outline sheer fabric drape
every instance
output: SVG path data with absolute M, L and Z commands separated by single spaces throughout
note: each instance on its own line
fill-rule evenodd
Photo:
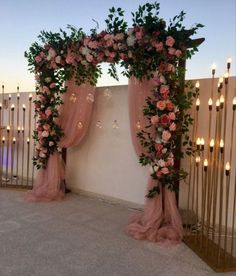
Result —
M 157 242 L 173 243 L 177 243 L 181 241 L 183 236 L 183 230 L 181 218 L 177 206 L 175 195 L 176 194 L 165 187 L 160 187 L 160 194 L 151 199 L 146 199 L 145 201 L 144 212 L 134 215 L 131 219 L 131 221 L 127 228 L 127 231 L 129 235 L 136 239 L 144 239 Z M 129 100 L 130 122 L 132 140 L 135 150 L 138 155 L 146 151 L 141 145 L 136 133 L 142 129 L 145 130 L 145 126 L 149 124 L 143 114 L 143 108 L 145 104 L 145 100 L 148 96 L 152 98 L 153 97 L 152 88 L 153 88 L 152 81 L 145 80 L 141 82 L 134 78 L 129 79 Z M 156 184 L 156 180 L 154 180 L 150 177 L 148 181 L 147 191 L 151 189 Z M 155 129 L 152 128 L 147 129 L 153 135 L 155 135 Z
M 64 103 L 61 107 L 58 122 L 64 131 L 64 135 L 59 144 L 61 148 L 66 148 L 77 145 L 80 143 L 86 134 L 89 127 L 92 112 L 95 87 L 88 84 L 84 84 L 80 86 L 76 84 L 74 79 L 67 82 L 67 91 L 63 96 L 63 101 Z M 30 201 L 45 201 L 58 200 L 64 198 L 64 192 L 65 166 L 60 154 L 56 152 L 48 158 L 47 169 L 41 169 L 36 177 L 32 191 L 28 192 L 26 198 Z

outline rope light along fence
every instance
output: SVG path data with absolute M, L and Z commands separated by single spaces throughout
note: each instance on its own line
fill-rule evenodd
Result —
M 34 174 L 34 168 L 32 164 L 32 159 L 35 148 L 34 142 L 32 138 L 32 132 L 36 125 L 36 121 L 34 118 L 34 112 L 32 107 L 33 101 L 33 95 L 30 93 L 19 93 L 19 85 L 17 88 L 17 93 L 7 94 L 4 91 L 4 85 L 2 85 L 2 92 L 0 102 L 0 187 L 17 188 L 22 188 L 31 189 L 33 184 Z
M 213 96 L 214 78 L 214 68 L 212 71 L 212 87 L 211 96 L 208 101 L 208 111 L 206 110 L 201 110 L 200 103 L 201 98 L 196 99 L 196 106 L 194 115 L 195 119 L 192 135 L 193 139 L 194 155 L 191 157 L 190 164 L 189 185 L 187 205 L 189 214 L 189 222 L 187 225 L 187 233 L 184 239 L 185 243 L 191 248 L 217 272 L 228 271 L 236 271 L 236 237 L 235 233 L 236 227 L 236 171 L 235 166 L 236 158 L 234 154 L 236 133 L 235 128 L 236 96 L 234 92 L 235 87 L 229 88 L 229 71 L 230 65 L 228 61 L 227 70 L 224 77 L 219 79 L 217 95 Z M 198 116 L 200 109 L 205 118 L 204 124 L 208 133 L 203 137 L 199 137 L 203 128 L 200 124 Z M 200 86 L 197 83 L 196 88 Z

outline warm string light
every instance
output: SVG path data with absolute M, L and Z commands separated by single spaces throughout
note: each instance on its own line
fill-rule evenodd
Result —
M 11 110 L 14 111 L 15 105 L 13 103 L 11 106 Z
M 13 144 L 17 143 L 16 142 L 16 138 L 14 136 L 13 138 Z
M 7 129 L 8 134 L 10 130 L 10 126 L 8 124 Z
M 11 94 L 9 94 L 8 99 L 9 97 L 9 101 L 11 101 Z
M 27 144 L 31 143 L 30 142 L 29 136 L 27 139 Z
M 24 103 L 22 106 L 23 111 L 27 110 L 26 109 L 26 107 Z
M 196 160 L 196 164 L 198 167 L 198 163 L 199 164 L 201 160 L 200 156 L 196 156 L 195 162 Z
M 197 149 L 198 150 L 200 150 L 201 140 L 201 138 L 199 136 L 196 141 Z
M 201 150 L 203 151 L 204 149 L 205 141 L 203 137 L 200 139 Z
M 21 99 L 20 98 L 20 93 L 17 93 L 17 100 Z
M 21 129 L 19 125 L 17 129 L 18 131 L 19 134 Z
M 227 72 L 225 72 L 224 76 L 225 84 L 228 84 L 229 73 Z
M 223 95 L 221 95 L 219 100 L 220 102 L 220 107 L 223 108 L 224 104 L 224 102 L 225 100 Z
M 3 135 L 2 139 L 2 143 L 5 143 L 5 137 Z
M 208 166 L 208 160 L 206 158 L 204 161 L 204 170 L 206 173 Z

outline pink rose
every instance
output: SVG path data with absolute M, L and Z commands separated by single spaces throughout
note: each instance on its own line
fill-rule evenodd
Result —
M 162 51 L 163 49 L 163 43 L 161 42 L 159 43 L 157 43 L 155 47 L 157 51 Z
M 39 157 L 44 158 L 46 157 L 46 154 L 42 152 L 40 152 L 39 155 Z
M 168 158 L 167 162 L 166 163 L 167 166 L 174 166 L 174 159 L 172 158 Z
M 166 167 L 165 167 L 161 169 L 161 172 L 164 174 L 168 174 L 169 173 L 169 169 Z
M 57 86 L 56 85 L 55 83 L 51 83 L 50 86 L 51 89 L 53 89 Z
M 160 85 L 161 83 L 160 79 L 158 75 L 154 75 L 152 79 L 152 82 L 156 85 Z
M 166 108 L 169 112 L 170 111 L 174 110 L 175 106 L 172 102 L 168 101 L 166 104 Z
M 159 120 L 161 125 L 165 127 L 169 125 L 170 123 L 170 119 L 168 115 L 167 114 L 163 114 L 162 116 L 161 114 L 160 120 Z
M 91 55 L 86 55 L 86 59 L 88 62 L 92 62 L 93 60 L 93 56 Z
M 41 151 L 46 154 L 47 152 L 47 148 L 42 148 Z
M 42 89 L 44 93 L 49 93 L 50 91 L 48 87 L 47 86 L 43 86 Z
M 176 124 L 174 122 L 170 125 L 169 130 L 171 131 L 175 131 L 176 129 Z
M 154 125 L 158 123 L 159 119 L 158 115 L 154 115 L 156 116 L 152 116 L 151 119 L 151 123 Z
M 38 81 L 40 80 L 40 76 L 36 74 L 35 76 L 35 80 Z
M 98 42 L 96 41 L 91 41 L 88 43 L 88 47 L 92 49 L 97 49 L 98 47 Z
M 44 124 L 43 127 L 44 130 L 49 130 L 50 129 L 50 125 L 48 124 Z
M 156 174 L 159 179 L 162 175 L 162 171 L 160 170 L 158 170 Z
M 56 51 L 52 48 L 51 47 L 48 51 L 49 61 L 51 58 L 55 58 L 57 54 L 56 55 Z
M 114 52 L 110 52 L 109 56 L 110 58 L 114 58 L 116 55 L 116 53 Z
M 61 56 L 56 56 L 55 61 L 57 64 L 61 64 Z
M 172 64 L 168 64 L 166 70 L 170 72 L 175 72 L 175 66 Z
M 45 112 L 46 116 L 49 117 L 52 113 L 51 109 L 49 108 L 47 108 Z
M 180 57 L 182 55 L 182 51 L 180 50 L 176 50 L 175 55 L 177 56 L 175 57 Z
M 125 61 L 127 61 L 128 60 L 128 56 L 126 54 L 122 53 L 120 53 L 120 58 Z
M 114 44 L 113 40 L 109 39 L 110 40 L 106 40 L 106 46 L 109 47 L 113 46 L 113 42 Z
M 176 118 L 176 116 L 174 112 L 171 112 L 167 115 L 169 115 L 169 117 L 171 120 L 175 120 Z
M 40 63 L 42 60 L 43 59 L 39 56 L 36 56 L 35 59 L 36 63 Z
M 156 103 L 156 107 L 160 110 L 164 110 L 166 106 L 166 105 L 165 101 L 159 101 Z
M 40 54 L 39 54 L 41 58 L 44 58 L 45 57 L 45 53 L 41 51 Z
M 103 40 L 107 40 L 106 41 L 111 39 L 112 38 L 110 34 L 106 34 L 103 38 L 105 39 Z
M 168 36 L 166 39 L 166 43 L 165 44 L 170 47 L 172 47 L 174 45 L 175 41 L 175 40 L 172 36 Z
M 172 47 L 168 48 L 168 53 L 171 55 L 175 55 L 176 51 L 176 49 Z
M 124 39 L 124 34 L 122 33 L 117 33 L 115 36 L 115 40 L 118 40 L 119 41 Z
M 168 141 L 170 139 L 171 135 L 171 133 L 169 131 L 165 130 L 164 130 L 162 134 L 162 138 L 164 141 Z
M 161 93 L 163 99 L 165 99 L 165 100 L 169 98 L 169 86 L 167 85 L 162 85 L 160 89 L 160 93 Z

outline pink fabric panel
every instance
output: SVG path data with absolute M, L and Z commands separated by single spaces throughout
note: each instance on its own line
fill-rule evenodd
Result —
M 88 94 L 92 99 L 94 96 L 95 88 L 90 85 L 82 85 L 80 86 L 76 85 L 74 79 L 67 82 L 68 89 L 63 98 L 64 103 L 61 107 L 60 114 L 58 121 L 64 132 L 64 136 L 59 143 L 60 147 L 65 148 L 78 145 L 86 134 L 90 123 L 93 105 L 93 101 L 87 99 Z M 46 169 L 40 169 L 35 181 L 32 191 L 28 192 L 26 198 L 30 201 L 46 201 L 63 199 L 64 193 L 64 188 L 65 172 L 64 163 L 59 153 L 55 153 L 49 157 L 48 163 Z
M 59 200 L 63 198 L 64 196 L 64 188 L 62 184 L 63 179 L 64 181 L 65 175 L 65 170 L 63 162 L 59 153 L 55 152 L 54 154 L 49 157 L 47 167 L 46 169 L 41 169 L 38 174 L 36 180 L 35 179 L 33 190 L 28 192 L 25 198 L 29 201 L 44 201 Z
M 93 105 L 92 101 L 87 99 L 88 95 L 93 98 L 95 93 L 95 87 L 88 84 L 86 84 L 79 86 L 75 83 L 74 79 L 67 82 L 68 88 L 66 94 L 65 92 L 63 99 L 64 104 L 62 105 L 61 112 L 59 119 L 59 124 L 62 128 L 65 135 L 60 142 L 60 147 L 65 148 L 77 145 L 80 143 L 86 134 L 90 124 L 92 112 Z
M 141 146 L 139 140 L 136 135 L 142 129 L 154 134 L 155 130 L 154 128 L 150 128 L 146 129 L 144 127 L 149 124 L 148 120 L 147 119 L 143 114 L 143 108 L 145 104 L 146 106 L 145 100 L 148 96 L 152 98 L 153 96 L 152 90 L 153 86 L 152 82 L 147 80 L 145 80 L 141 82 L 132 76 L 129 80 L 129 88 L 128 86 L 129 94 L 129 106 L 130 124 L 131 134 L 133 145 L 138 156 L 142 153 L 145 153 L 145 149 Z M 137 122 L 140 122 L 141 129 L 137 128 Z
M 129 235 L 136 239 L 145 239 L 150 241 L 166 243 L 167 244 L 174 244 L 180 242 L 183 236 L 183 230 L 181 218 L 176 203 L 175 193 L 164 187 L 165 188 L 160 187 L 160 194 L 151 199 L 147 198 L 145 202 L 144 211 L 137 214 L 132 217 L 127 229 L 128 235 Z M 136 133 L 141 130 L 136 127 L 137 121 L 140 121 L 141 127 L 145 130 L 145 126 L 149 123 L 143 115 L 143 108 L 146 104 L 145 100 L 148 96 L 153 97 L 151 90 L 153 86 L 151 81 L 146 81 L 140 82 L 134 78 L 131 78 L 129 82 L 129 97 L 130 119 L 131 134 L 134 147 L 137 154 L 145 153 L 145 149 L 142 148 L 136 135 Z M 150 176 L 148 183 L 147 191 L 156 185 L 156 180 L 153 180 Z M 155 135 L 155 128 L 150 128 L 146 130 L 152 133 L 152 135 Z

